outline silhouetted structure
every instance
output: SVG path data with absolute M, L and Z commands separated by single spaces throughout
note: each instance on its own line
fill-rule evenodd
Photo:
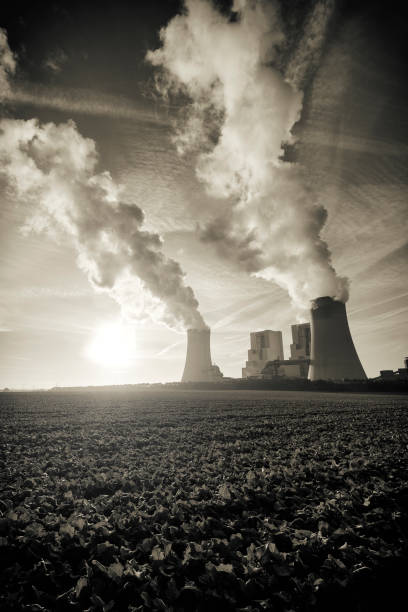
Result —
M 395 371 L 391 370 L 380 370 L 380 376 L 374 380 L 390 381 L 395 380 L 393 381 L 403 380 L 408 381 L 408 358 L 405 358 L 404 361 L 405 368 L 399 368 Z
M 187 333 L 188 338 L 187 347 L 186 360 L 181 382 L 214 382 L 221 379 L 223 376 L 218 366 L 212 364 L 211 360 L 210 343 L 210 328 L 202 329 L 189 329 Z
M 354 345 L 349 328 L 345 304 L 330 297 L 326 296 L 317 298 L 312 302 L 311 317 L 311 362 L 309 370 L 309 380 L 363 380 L 367 378 L 356 351 Z

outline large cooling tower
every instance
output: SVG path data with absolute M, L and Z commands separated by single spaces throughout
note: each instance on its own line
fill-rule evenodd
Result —
M 319 297 L 312 302 L 311 317 L 311 362 L 309 370 L 309 380 L 318 380 L 366 379 L 365 373 L 355 349 L 349 328 L 346 311 L 345 304 L 330 297 Z
M 203 329 L 188 329 L 188 336 L 186 360 L 182 378 L 182 382 L 208 382 L 213 381 L 222 377 L 218 367 L 212 365 L 210 349 L 210 328 Z

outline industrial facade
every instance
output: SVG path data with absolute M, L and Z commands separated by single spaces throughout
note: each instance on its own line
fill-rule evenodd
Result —
M 310 360 L 311 338 L 310 323 L 302 323 L 300 324 L 295 324 L 291 326 L 292 336 L 293 341 L 290 346 L 291 357 L 288 360 L 280 359 L 268 362 L 261 373 L 263 378 L 273 378 L 277 376 L 282 376 L 292 378 L 307 378 Z
M 291 326 L 292 334 L 292 338 L 293 342 L 290 346 L 291 357 L 290 358 L 294 360 L 301 358 L 310 359 L 311 349 L 311 334 L 310 323 L 306 322 L 308 323 L 295 324 Z
M 248 359 L 244 368 L 242 368 L 242 377 L 247 378 L 251 376 L 260 376 L 264 368 L 269 361 L 278 359 L 283 360 L 284 358 L 283 350 L 282 331 L 263 330 L 265 331 L 250 332 L 250 348 L 248 351 Z
M 267 330 L 256 332 L 251 332 L 250 337 L 251 347 L 248 352 L 248 360 L 242 371 L 242 378 L 255 377 L 270 378 L 275 376 L 298 377 L 307 378 L 310 356 L 311 336 L 309 323 L 302 323 L 291 326 L 292 332 L 291 356 L 289 360 L 284 359 L 282 336 L 282 332 Z
M 277 376 L 293 378 L 308 378 L 309 360 L 307 359 L 290 359 L 288 360 L 277 360 L 268 362 L 262 372 L 262 378 L 266 379 L 273 378 Z
M 311 336 L 309 323 L 296 324 L 291 326 L 292 332 L 292 342 L 290 346 L 291 356 L 289 360 L 285 360 L 284 356 L 282 336 L 282 332 L 267 330 L 250 333 L 250 337 L 251 347 L 248 352 L 248 360 L 242 371 L 242 378 L 254 377 L 271 378 L 277 376 L 296 377 L 307 378 L 310 356 Z

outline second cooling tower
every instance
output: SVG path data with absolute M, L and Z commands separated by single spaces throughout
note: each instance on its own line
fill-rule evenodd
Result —
M 182 378 L 182 382 L 212 382 L 223 377 L 217 365 L 212 365 L 210 347 L 210 328 L 202 329 L 188 329 L 186 361 Z
M 309 370 L 309 380 L 362 380 L 367 378 L 356 351 L 349 328 L 345 304 L 326 296 L 315 299 L 312 304 L 311 315 L 311 362 Z

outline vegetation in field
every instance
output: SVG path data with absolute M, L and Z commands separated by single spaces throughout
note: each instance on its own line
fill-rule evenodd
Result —
M 406 398 L 283 393 L 243 400 L 239 392 L 207 393 L 166 394 L 3 394 L 1 398 L 2 429 L 1 434 L 3 484 L 0 500 L 1 609 L 6 610 L 161 610 L 322 611 L 335 610 L 370 611 L 388 602 L 400 585 L 408 557 L 408 488 L 407 465 L 408 423 Z

